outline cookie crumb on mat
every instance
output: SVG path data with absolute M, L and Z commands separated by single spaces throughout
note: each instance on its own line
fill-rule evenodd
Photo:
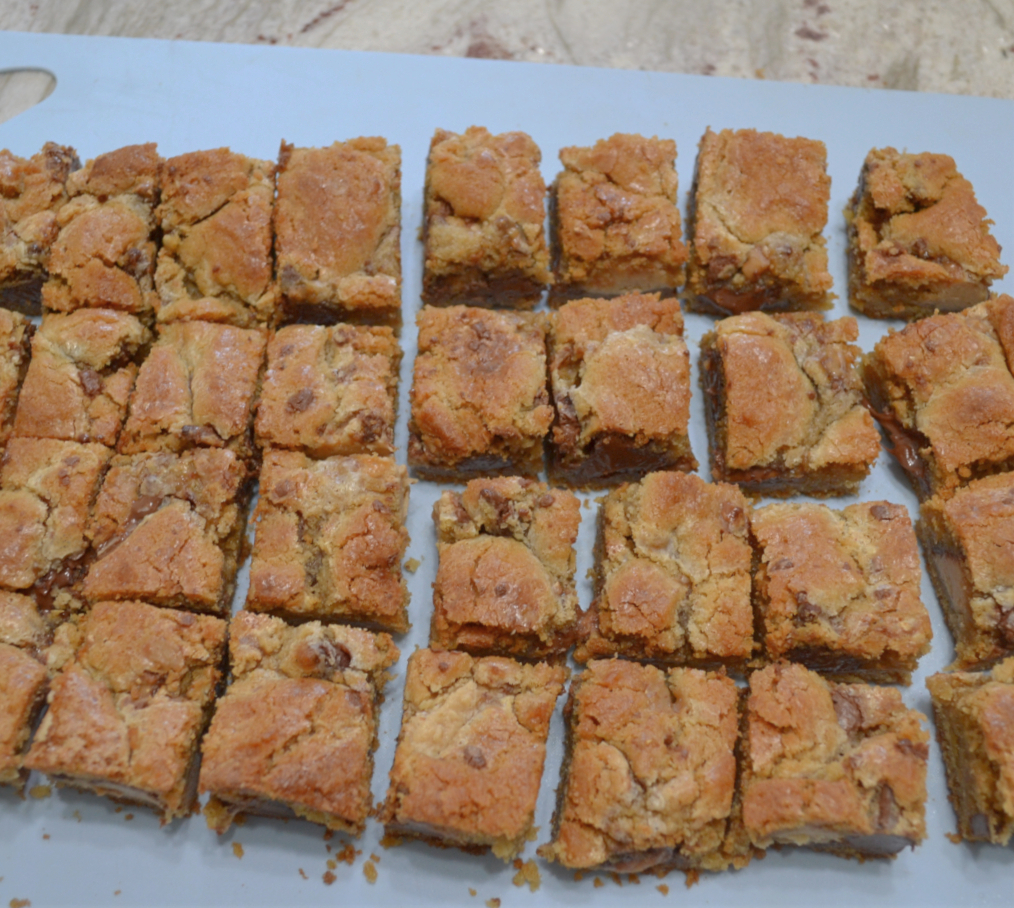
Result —
M 30 796 L 35 799 L 44 799 L 49 797 L 52 793 L 52 786 L 44 784 L 40 784 L 32 787 L 29 792 Z
M 668 895 L 669 891 L 668 885 L 664 884 L 660 884 L 655 888 L 664 896 Z
M 323 874 L 322 878 L 324 883 L 329 886 L 335 882 L 336 876 L 333 872 L 329 870 Z
M 373 884 L 376 882 L 378 875 L 376 868 L 372 861 L 367 860 L 363 866 L 363 872 L 369 884 Z
M 232 842 L 232 850 L 236 858 L 242 859 L 244 855 L 244 849 L 241 843 L 237 842 Z
M 404 564 L 404 569 L 408 572 L 414 574 L 421 565 L 421 560 L 413 557 L 407 560 Z
M 531 892 L 536 892 L 539 888 L 541 884 L 540 872 L 537 865 L 533 859 L 523 863 L 518 859 L 513 863 L 518 871 L 513 878 L 514 885 L 520 887 L 527 883 Z

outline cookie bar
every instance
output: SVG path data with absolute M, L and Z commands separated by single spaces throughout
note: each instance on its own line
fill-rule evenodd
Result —
M 266 323 L 275 317 L 276 294 L 272 276 L 272 212 L 274 201 L 274 166 L 270 162 L 249 158 L 225 148 L 187 153 L 161 162 L 161 201 L 155 213 L 163 234 L 155 273 L 157 318 L 160 322 L 194 319 L 228 323 L 244 327 Z
M 31 344 L 35 326 L 22 314 L 0 308 L 0 453 L 12 432 L 21 390 L 29 365 L 31 354 Z
M 935 674 L 926 680 L 932 699 L 937 736 L 944 759 L 950 799 L 956 814 L 959 837 L 967 841 L 986 841 L 1006 846 L 1014 834 L 1014 659 L 1007 659 L 986 673 L 960 672 Z
M 351 621 L 398 632 L 408 630 L 407 606 L 410 599 L 400 565 L 409 540 L 405 527 L 410 485 L 406 469 L 389 458 L 361 455 L 314 460 L 298 452 L 267 450 L 260 475 L 260 497 L 252 519 L 256 528 L 246 608 L 259 612 L 269 612 L 294 620 Z
M 858 364 L 860 350 L 853 343 L 859 335 L 855 319 L 849 317 L 827 322 L 818 314 L 790 313 L 775 315 L 747 313 L 721 320 L 701 341 L 701 372 L 713 479 L 739 483 L 748 494 L 782 497 L 799 493 L 823 497 L 855 493 L 880 453 L 880 436 L 866 406 Z
M 471 475 L 537 474 L 543 465 L 543 441 L 553 420 L 546 380 L 546 315 L 495 311 L 471 307 L 456 306 L 445 308 L 424 307 L 418 315 L 418 354 L 415 361 L 409 428 L 408 461 L 420 478 L 459 481 Z
M 736 781 L 735 749 L 738 736 L 738 690 L 732 678 L 691 668 L 660 669 L 623 660 L 595 660 L 573 681 L 567 704 L 568 735 L 552 842 L 539 848 L 540 856 L 571 869 L 602 869 L 624 873 L 661 872 L 671 869 L 723 869 L 730 862 L 720 854 L 733 804 Z
M 539 169 L 541 154 L 537 145 L 523 131 L 492 135 L 483 127 L 471 126 L 461 135 L 438 128 L 431 141 L 426 174 L 423 237 L 424 251 L 423 302 L 430 305 L 462 304 L 527 309 L 535 306 L 549 280 L 549 257 L 544 229 L 546 186 Z
M 296 449 L 314 457 L 368 453 L 380 455 L 393 455 L 399 369 L 402 353 L 392 329 L 385 327 L 291 325 L 276 331 L 267 346 L 267 364 L 255 425 L 257 446 Z
M 823 142 L 748 130 L 714 132 L 709 128 L 700 141 L 689 219 L 692 242 L 684 296 L 690 310 L 732 315 L 752 310 L 809 310 L 830 308 L 832 283 L 823 231 L 827 223 L 831 181 L 826 171 L 826 148 Z
M 697 466 L 689 441 L 690 364 L 678 299 L 631 293 L 615 299 L 587 299 L 568 302 L 552 317 L 549 339 L 550 375 L 556 414 L 550 450 L 550 474 L 554 481 L 593 488 L 663 469 L 695 470 Z
M 387 798 L 379 816 L 388 834 L 421 838 L 439 846 L 456 846 L 470 852 L 491 851 L 505 861 L 515 857 L 529 840 L 543 769 L 550 718 L 570 672 L 564 666 L 525 665 L 503 657 L 474 658 L 464 653 L 418 649 L 409 659 L 405 685 L 404 710 Z
M 276 270 L 281 296 L 281 317 L 285 320 L 328 324 L 341 321 L 399 326 L 401 322 L 400 197 L 400 148 L 380 138 L 359 138 L 325 148 L 296 148 L 283 141 L 279 156 L 274 222 Z
M 230 450 L 197 448 L 179 454 L 164 452 L 114 456 L 96 501 L 88 532 L 95 553 L 82 582 L 81 593 L 88 602 L 142 598 L 152 604 L 220 614 L 227 614 L 234 590 L 236 572 L 242 555 L 248 473 L 242 461 Z
M 863 360 L 863 376 L 872 409 L 892 443 L 892 451 L 922 499 L 938 493 L 946 495 L 972 479 L 1014 469 L 1014 378 L 1010 372 L 1014 347 L 1014 298 L 1005 295 L 958 313 L 934 315 L 883 337 Z
M 0 306 L 29 315 L 39 315 L 42 285 L 45 278 L 45 261 L 49 250 L 59 231 L 57 213 L 67 198 L 65 183 L 70 172 L 80 166 L 75 149 L 48 141 L 38 153 L 29 158 L 22 158 L 5 149 L 0 150 Z
M 923 727 L 924 715 L 906 708 L 897 689 L 860 684 L 834 684 L 798 664 L 775 664 L 751 675 L 747 706 L 744 754 L 741 770 L 743 826 L 753 846 L 798 845 L 852 858 L 892 857 L 905 847 L 918 845 L 925 837 L 926 778 L 929 736 Z
M 1008 268 L 999 262 L 1001 248 L 990 232 L 985 209 L 977 202 L 972 184 L 957 171 L 954 160 L 945 154 L 908 154 L 887 148 L 871 150 L 864 161 L 857 187 L 845 212 L 848 229 L 849 299 L 852 306 L 869 317 L 915 319 L 935 312 L 959 310 L 988 298 L 990 283 L 1006 274 Z
M 229 649 L 232 683 L 219 701 L 202 749 L 200 791 L 211 796 L 204 810 L 209 827 L 224 834 L 238 817 L 251 814 L 279 817 L 300 817 L 354 835 L 361 834 L 372 808 L 371 783 L 380 702 L 388 670 L 399 658 L 399 651 L 388 635 L 315 622 L 289 627 L 280 619 L 242 611 L 231 620 Z
M 754 511 L 749 524 L 757 554 L 754 584 L 755 609 L 767 659 L 790 659 L 840 680 L 909 684 L 919 658 L 929 651 L 932 634 L 929 615 L 920 598 L 921 570 L 915 533 L 905 507 L 880 501 L 854 504 L 839 512 L 818 504 L 773 504 Z
M 136 362 L 150 342 L 150 332 L 136 316 L 110 309 L 81 309 L 68 313 L 48 313 L 32 339 L 32 356 L 21 392 L 13 428 L 14 436 L 48 438 L 115 446 L 126 417 L 128 400 L 138 371 Z
M 434 586 L 434 605 L 430 642 L 434 648 L 466 651 L 480 655 L 507 655 L 530 660 L 564 656 L 576 638 L 580 612 L 574 577 L 576 564 L 575 547 L 580 521 L 580 502 L 574 495 L 522 477 L 471 480 L 463 492 L 444 491 L 434 508 L 439 565 Z
M 47 774 L 54 783 L 109 797 L 115 801 L 149 807 L 161 814 L 163 823 L 189 815 L 195 808 L 199 740 L 209 720 L 216 688 L 222 677 L 226 640 L 226 622 L 213 617 L 157 608 L 141 602 L 99 602 L 78 621 L 61 627 L 55 646 L 65 646 L 71 653 L 51 684 L 46 713 L 25 761 L 26 767 Z
M 638 135 L 616 134 L 589 147 L 565 147 L 559 155 L 564 168 L 551 189 L 550 220 L 554 281 L 550 293 L 550 304 L 587 296 L 610 296 L 632 291 L 658 291 L 671 295 L 682 284 L 687 251 L 682 241 L 675 162 L 677 148 L 673 139 L 646 138 Z
M 154 143 L 129 146 L 99 156 L 68 176 L 66 184 L 69 200 L 58 212 L 59 233 L 52 246 L 47 264 L 48 277 L 42 288 L 42 304 L 45 311 L 71 312 L 79 308 L 107 308 L 128 312 L 150 320 L 157 298 L 154 287 L 156 219 L 153 211 L 159 196 L 159 158 Z
M 736 486 L 706 483 L 698 477 L 676 472 L 658 472 L 612 491 L 601 505 L 594 575 L 595 597 L 582 627 L 583 639 L 574 654 L 579 662 L 611 655 L 669 663 L 742 667 L 754 650 L 754 624 L 751 597 L 751 548 L 748 523 L 752 506 Z

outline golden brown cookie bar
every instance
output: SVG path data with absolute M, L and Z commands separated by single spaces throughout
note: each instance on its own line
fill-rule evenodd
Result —
M 325 148 L 296 148 L 283 141 L 279 155 L 274 223 L 276 266 L 283 320 L 329 324 L 341 321 L 399 326 L 401 322 L 400 199 L 400 148 L 380 138 L 357 138 Z
M 30 363 L 32 338 L 36 327 L 22 314 L 4 309 L 0 309 L 0 452 L 5 446 L 12 431 L 21 390 Z
M 260 497 L 253 518 L 256 530 L 246 608 L 259 612 L 271 612 L 293 620 L 351 621 L 402 633 L 408 629 L 408 592 L 400 566 L 409 540 L 405 526 L 409 495 L 408 471 L 392 459 L 362 455 L 313 460 L 298 452 L 267 450 L 260 475 Z
M 915 846 L 925 838 L 926 776 L 929 738 L 922 713 L 906 708 L 897 689 L 860 684 L 834 684 L 798 664 L 778 663 L 750 676 L 741 777 L 743 826 L 752 844 L 760 849 L 775 845 L 800 845 L 850 858 L 893 857 L 906 846 Z
M 706 483 L 698 477 L 676 472 L 658 472 L 612 491 L 601 505 L 594 577 L 595 597 L 582 628 L 583 639 L 574 655 L 580 661 L 614 655 L 678 664 L 743 666 L 754 650 L 754 625 L 751 598 L 751 548 L 749 534 L 750 503 L 735 485 Z
M 290 627 L 278 618 L 241 611 L 231 620 L 229 649 L 232 683 L 219 701 L 202 748 L 200 791 L 212 795 L 204 810 L 209 827 L 224 834 L 238 817 L 251 814 L 279 817 L 300 817 L 354 835 L 361 834 L 372 808 L 371 783 L 380 702 L 390 668 L 400 656 L 389 635 L 315 622 Z
M 678 199 L 678 180 L 675 168 L 676 146 L 672 139 L 646 138 L 638 135 L 616 134 L 589 147 L 566 147 L 559 152 L 564 168 L 552 186 L 550 216 L 554 279 L 549 301 L 554 304 L 577 297 L 615 295 L 633 291 L 673 293 L 682 283 L 687 251 L 682 241 Z
M 882 338 L 863 360 L 864 381 L 874 413 L 893 444 L 892 451 L 922 499 L 935 494 L 949 495 L 968 480 L 1014 469 L 1014 376 L 1010 373 L 1014 346 L 1014 299 L 1005 295 L 961 312 L 931 316 Z
M 570 672 L 564 667 L 545 664 L 525 665 L 503 657 L 474 658 L 464 653 L 419 649 L 410 657 L 405 682 L 404 709 L 387 798 L 379 817 L 388 834 L 421 838 L 439 846 L 455 846 L 475 853 L 491 849 L 496 856 L 508 861 L 521 851 L 530 837 L 544 763 L 550 718 Z
M 944 759 L 950 799 L 956 815 L 959 837 L 967 841 L 986 841 L 1006 846 L 1014 834 L 1014 659 L 1007 659 L 986 673 L 960 672 L 935 674 L 926 680 L 931 695 L 937 736 Z
M 579 487 L 599 487 L 638 477 L 652 470 L 675 469 L 690 471 L 697 468 L 688 437 L 690 390 L 690 364 L 678 299 L 659 299 L 658 295 L 629 294 L 615 299 L 586 299 L 569 302 L 552 316 L 549 340 L 551 385 L 557 415 L 550 450 L 550 478 Z
M 166 452 L 114 456 L 99 493 L 88 528 L 95 555 L 81 584 L 82 595 L 89 601 L 142 598 L 154 604 L 220 614 L 227 613 L 235 585 L 236 572 L 241 556 L 248 488 L 246 467 L 231 450 L 197 448 L 178 454 Z
M 69 655 L 51 685 L 46 712 L 25 762 L 27 768 L 46 773 L 55 784 L 92 792 L 121 802 L 150 807 L 161 815 L 163 824 L 195 810 L 199 741 L 208 721 L 224 665 L 227 626 L 223 620 L 132 602 L 98 602 L 79 621 L 61 626 L 55 647 L 66 647 Z
M 101 155 L 67 177 L 68 202 L 58 211 L 59 234 L 53 243 L 47 263 L 48 277 L 42 289 L 42 304 L 45 311 L 71 312 L 79 308 L 110 308 L 150 319 L 157 296 L 154 289 L 156 219 L 153 211 L 159 195 L 159 158 L 154 143 L 129 146 Z
M 430 305 L 462 304 L 527 309 L 534 307 L 549 281 L 549 258 L 544 229 L 546 187 L 538 166 L 542 157 L 538 147 L 527 134 L 516 131 L 493 136 L 484 127 L 470 126 L 462 135 L 437 129 L 430 144 L 425 190 L 423 302 Z
M 686 668 L 661 669 L 624 660 L 594 660 L 572 683 L 567 706 L 568 736 L 552 842 L 539 848 L 539 855 L 571 869 L 603 869 L 626 873 L 680 869 L 724 869 L 729 863 L 720 853 L 734 802 L 739 695 L 735 682 L 724 675 Z
M 855 493 L 880 453 L 880 436 L 866 406 L 858 366 L 857 323 L 849 317 L 827 322 L 817 313 L 783 314 L 747 313 L 718 321 L 715 330 L 705 335 L 701 345 L 701 382 L 703 390 L 713 478 L 740 484 L 748 494 L 782 497 L 800 493 L 822 497 Z
M 418 475 L 428 479 L 460 481 L 474 475 L 538 474 L 543 463 L 543 442 L 553 419 L 546 379 L 546 315 L 495 311 L 457 305 L 449 308 L 424 307 L 418 315 L 419 336 L 412 391 L 408 461 Z
M 195 319 L 228 323 L 243 327 L 267 323 L 276 315 L 276 293 L 272 275 L 272 213 L 274 201 L 274 165 L 221 148 L 180 155 L 161 162 L 161 201 L 155 213 L 163 234 L 155 271 L 157 317 L 160 322 Z
M 576 639 L 580 611 L 575 583 L 575 545 L 580 521 L 580 502 L 574 495 L 522 477 L 471 480 L 463 492 L 444 491 L 434 508 L 439 565 L 434 586 L 434 609 L 429 642 L 434 648 L 466 651 L 480 655 L 506 655 L 527 659 L 562 658 Z
M 109 309 L 81 309 L 68 313 L 47 313 L 32 341 L 32 356 L 21 392 L 12 435 L 56 439 L 115 446 L 126 418 L 128 400 L 138 371 L 136 361 L 147 348 L 151 338 L 150 331 L 134 315 Z
M 929 615 L 920 598 L 921 571 L 916 537 L 905 507 L 880 501 L 854 504 L 839 512 L 818 504 L 773 504 L 752 512 L 750 528 L 757 554 L 754 582 L 755 610 L 766 657 L 772 660 L 789 659 L 841 680 L 909 684 L 919 658 L 929 651 L 932 634 Z
M 360 327 L 342 324 L 331 327 L 290 325 L 275 332 L 267 346 L 267 364 L 255 425 L 257 446 L 295 449 L 315 457 L 368 453 L 380 455 L 393 455 L 399 369 L 402 353 L 392 329 L 385 327 Z
M 228 448 L 247 460 L 253 457 L 253 420 L 264 364 L 267 335 L 265 329 L 245 329 L 203 321 L 187 321 L 160 326 L 158 339 L 140 368 L 130 400 L 130 410 L 118 447 L 119 452 L 127 454 L 158 450 L 178 452 L 197 447 Z
M 958 666 L 964 668 L 985 666 L 1006 656 L 1014 655 L 1014 486 L 1014 474 L 1008 473 L 977 480 L 955 491 L 952 498 L 937 495 L 922 504 L 917 531 L 923 544 L 928 570 L 949 627 L 954 638 Z
M 826 171 L 826 150 L 824 142 L 747 130 L 713 132 L 709 127 L 700 142 L 690 214 L 692 243 L 684 294 L 690 310 L 734 314 L 752 310 L 809 310 L 830 308 L 831 279 L 823 230 L 827 223 L 830 179 Z
M 1001 248 L 991 234 L 985 210 L 977 201 L 971 183 L 957 171 L 954 160 L 947 155 L 927 153 L 909 154 L 887 148 L 870 150 L 863 165 L 857 187 L 844 214 L 848 225 L 849 299 L 852 306 L 870 317 L 915 319 L 935 312 L 959 310 L 988 299 L 990 283 L 1006 274 L 1008 268 L 998 262 Z

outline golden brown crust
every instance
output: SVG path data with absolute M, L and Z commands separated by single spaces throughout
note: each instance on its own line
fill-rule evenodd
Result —
M 991 282 L 1009 270 L 999 262 L 1000 246 L 991 234 L 985 209 L 977 203 L 972 184 L 957 171 L 954 160 L 946 155 L 927 153 L 909 154 L 888 148 L 871 150 L 865 159 L 857 188 L 846 210 L 849 241 L 849 303 L 869 317 L 916 318 L 941 310 L 958 310 L 987 299 Z
M 360 455 L 315 461 L 298 452 L 270 450 L 265 453 L 260 479 L 260 499 L 252 520 L 257 527 L 246 608 L 276 613 L 292 619 L 351 620 L 402 633 L 408 629 L 407 605 L 410 599 L 400 565 L 409 540 L 405 525 L 410 487 L 406 469 L 388 458 Z
M 31 356 L 31 341 L 36 328 L 24 315 L 4 309 L 0 309 L 0 450 L 5 446 L 13 427 L 21 389 L 28 369 Z
M 432 305 L 461 304 L 524 308 L 534 307 L 549 279 L 549 257 L 544 230 L 546 187 L 539 168 L 541 153 L 528 134 L 516 131 L 493 136 L 484 127 L 471 126 L 461 135 L 437 128 L 431 143 L 427 165 L 425 194 L 423 302 Z
M 822 233 L 827 221 L 831 181 L 826 172 L 826 150 L 824 142 L 747 130 L 713 132 L 709 127 L 700 142 L 693 198 L 692 244 L 685 295 L 690 309 L 735 313 L 758 309 L 829 309 L 832 278 L 827 269 L 826 242 Z
M 426 837 L 440 844 L 492 850 L 498 856 L 508 860 L 523 848 L 530 832 L 542 774 L 550 717 L 569 673 L 564 666 L 524 665 L 502 657 L 474 659 L 466 654 L 419 649 L 410 657 L 406 676 L 403 718 L 386 801 L 379 816 L 389 833 Z
M 161 202 L 155 214 L 163 232 L 155 276 L 157 292 L 156 311 L 159 322 L 196 319 L 229 323 L 243 327 L 266 323 L 275 316 L 276 292 L 272 277 L 272 234 L 271 219 L 274 200 L 274 165 L 220 148 L 214 150 L 194 152 L 167 159 L 161 163 Z
M 408 460 L 422 477 L 453 478 L 473 474 L 536 473 L 542 468 L 542 443 L 553 419 L 546 379 L 546 315 L 495 311 L 456 305 L 448 308 L 423 307 L 417 319 L 419 328 L 418 355 L 414 363 Z
M 390 327 L 322 326 L 293 325 L 275 331 L 267 347 L 267 365 L 255 424 L 257 445 L 296 449 L 315 457 L 356 454 L 393 455 L 399 369 L 402 352 Z

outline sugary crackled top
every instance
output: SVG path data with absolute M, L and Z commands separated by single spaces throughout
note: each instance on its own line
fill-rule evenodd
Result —
M 493 136 L 484 127 L 471 126 L 461 135 L 439 129 L 435 132 L 429 152 L 426 207 L 426 268 L 434 274 L 456 273 L 465 265 L 493 275 L 519 269 L 542 283 L 548 280 L 548 254 L 544 231 L 546 187 L 539 168 L 541 155 L 538 147 L 527 134 L 516 131 Z
M 905 507 L 884 502 L 863 502 L 838 511 L 819 504 L 774 504 L 754 511 L 750 528 L 759 545 L 765 595 L 764 618 L 766 647 L 773 657 L 783 656 L 798 648 L 829 648 L 873 660 L 891 652 L 909 661 L 927 652 L 932 635 L 929 616 L 920 598 L 921 569 L 916 538 Z
M 4 443 L 11 426 L 10 418 L 14 415 L 12 406 L 18 398 L 24 367 L 30 356 L 30 338 L 34 329 L 31 323 L 24 315 L 5 309 L 0 309 L 0 444 Z
M 707 270 L 709 282 L 727 281 L 747 287 L 764 279 L 795 284 L 810 293 L 829 291 L 832 284 L 822 232 L 827 222 L 831 180 L 826 171 L 826 150 L 824 142 L 747 130 L 713 132 L 709 128 L 701 139 L 698 160 L 694 246 L 695 260 Z
M 117 196 L 131 194 L 153 205 L 158 200 L 160 160 L 155 143 L 128 146 L 100 155 L 69 175 L 67 182 L 69 196 L 90 195 L 101 201 Z
M 726 417 L 726 466 L 731 469 L 744 469 L 778 463 L 791 470 L 815 470 L 835 465 L 872 464 L 880 452 L 880 436 L 863 402 L 863 387 L 856 364 L 861 352 L 853 343 L 859 335 L 856 321 L 852 316 L 826 322 L 818 315 L 797 312 L 773 316 L 754 312 L 720 320 L 716 325 L 717 345 L 724 373 Z
M 46 625 L 32 597 L 7 591 L 0 591 L 0 642 L 20 648 L 40 648 L 46 645 L 48 636 Z
M 613 432 L 635 437 L 637 444 L 686 434 L 689 419 L 690 383 L 689 351 L 683 338 L 683 322 L 677 298 L 659 299 L 658 295 L 629 294 L 615 299 L 582 299 L 565 304 L 553 317 L 551 332 L 551 374 L 557 403 L 568 400 L 575 410 L 580 426 L 579 446 L 587 444 L 598 435 Z
M 667 674 L 656 667 L 623 660 L 592 661 L 573 687 L 571 756 L 559 830 L 554 842 L 539 852 L 569 867 L 594 867 L 622 854 L 632 862 L 623 869 L 635 872 L 638 852 L 650 863 L 658 862 L 654 849 L 677 849 L 687 857 L 716 850 L 721 844 L 732 805 L 736 773 L 734 749 L 738 734 L 737 689 L 733 679 L 693 669 L 676 668 Z
M 748 539 L 749 503 L 736 486 L 706 483 L 698 477 L 677 472 L 657 472 L 634 484 L 625 485 L 611 493 L 604 504 L 602 582 L 596 601 L 599 629 L 604 635 L 640 637 L 653 652 L 676 653 L 685 648 L 696 657 L 748 657 L 752 651 L 753 627 L 750 568 L 752 554 Z
M 747 721 L 747 762 L 743 801 L 743 821 L 754 844 L 769 844 L 773 839 L 804 842 L 823 837 L 831 839 L 847 834 L 900 836 L 916 842 L 925 837 L 926 768 L 929 736 L 918 712 L 906 708 L 896 688 L 857 684 L 832 684 L 798 664 L 772 664 L 751 676 Z
M 985 209 L 977 203 L 972 184 L 957 171 L 954 160 L 947 155 L 927 153 L 909 154 L 888 148 L 871 150 L 867 156 L 854 201 L 856 241 L 868 282 L 881 281 L 916 284 L 953 279 L 955 267 L 971 280 L 984 281 L 1002 277 L 1009 270 L 999 262 L 1000 247 L 990 232 Z

